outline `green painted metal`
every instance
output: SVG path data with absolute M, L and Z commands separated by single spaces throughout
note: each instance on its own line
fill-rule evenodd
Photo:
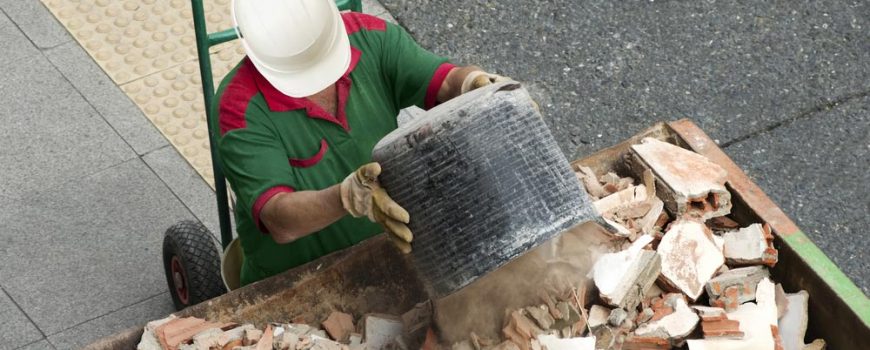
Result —
M 202 85 L 212 162 L 220 228 L 221 244 L 225 248 L 232 242 L 233 233 L 230 221 L 229 203 L 225 177 L 219 164 L 215 144 L 216 136 L 212 129 L 213 122 L 211 112 L 211 107 L 215 92 L 209 53 L 209 47 L 237 39 L 237 35 L 234 28 L 208 34 L 203 5 L 203 0 L 191 0 L 197 49 Z M 362 13 L 362 5 L 361 0 L 335 0 L 339 10 L 349 10 Z
M 798 231 L 791 234 L 780 236 L 807 264 L 810 268 L 816 272 L 822 279 L 847 306 L 856 313 L 861 321 L 866 325 L 870 325 L 870 300 L 802 231 Z

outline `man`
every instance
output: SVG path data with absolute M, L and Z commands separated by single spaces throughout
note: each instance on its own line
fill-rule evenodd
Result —
M 397 127 L 396 117 L 399 110 L 412 105 L 429 108 L 467 91 L 505 78 L 483 72 L 477 67 L 457 67 L 418 46 L 402 28 L 372 16 L 356 13 L 340 13 L 332 0 L 233 0 L 233 17 L 247 56 L 223 81 L 217 93 L 218 139 L 217 144 L 223 169 L 236 195 L 236 223 L 244 254 L 241 276 L 242 286 L 355 244 L 385 230 L 401 250 L 408 252 L 413 237 L 406 225 L 410 219 L 408 213 L 391 199 L 378 184 L 379 164 L 369 162 L 373 147 L 382 137 Z

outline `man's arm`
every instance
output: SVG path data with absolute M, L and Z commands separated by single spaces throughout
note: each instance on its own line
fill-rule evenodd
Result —
M 440 88 L 437 95 L 437 101 L 441 103 L 445 102 L 461 94 L 461 89 L 464 81 L 469 74 L 475 71 L 482 71 L 482 69 L 476 66 L 467 66 L 463 67 L 455 67 L 449 71 Z
M 267 201 L 260 213 L 260 219 L 275 241 L 280 244 L 288 243 L 320 230 L 340 219 L 347 213 L 343 207 L 340 192 L 340 185 L 334 185 L 328 188 L 317 191 L 303 191 L 288 193 L 279 193 Z

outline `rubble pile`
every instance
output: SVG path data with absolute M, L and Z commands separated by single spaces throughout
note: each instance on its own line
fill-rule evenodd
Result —
M 587 349 L 744 349 L 799 350 L 825 348 L 823 339 L 805 345 L 808 295 L 805 291 L 789 294 L 772 281 L 768 269 L 776 264 L 778 258 L 770 226 L 761 222 L 743 227 L 730 217 L 731 196 L 725 184 L 727 177 L 725 170 L 700 155 L 668 143 L 649 138 L 631 146 L 626 177 L 613 173 L 597 174 L 590 168 L 579 166 L 575 171 L 615 239 L 623 239 L 621 248 L 598 257 L 589 275 L 594 294 L 586 300 L 584 286 L 557 297 L 543 297 L 540 304 L 510 311 L 502 333 L 505 341 L 497 348 L 526 350 Z M 453 349 L 490 349 L 476 346 L 471 341 L 454 344 Z
M 499 339 L 485 339 L 471 331 L 467 339 L 446 347 L 455 350 L 587 350 L 601 349 L 646 350 L 679 348 L 693 350 L 755 349 L 796 350 L 825 349 L 825 341 L 818 339 L 805 345 L 809 294 L 805 290 L 787 294 L 781 286 L 773 282 L 768 269 L 776 264 L 778 257 L 770 227 L 763 222 L 743 226 L 730 217 L 731 195 L 727 189 L 725 170 L 696 153 L 653 138 L 631 146 L 625 177 L 614 173 L 596 174 L 591 168 L 577 167 L 576 174 L 595 201 L 595 209 L 602 216 L 616 248 L 598 257 L 588 274 L 588 282 L 558 293 L 540 292 L 540 303 L 506 311 Z M 423 349 L 438 349 L 430 324 L 432 317 L 432 303 L 423 303 L 402 316 L 366 315 L 356 322 L 351 315 L 335 311 L 321 323 L 322 329 L 302 324 L 271 324 L 261 331 L 250 325 L 220 324 L 198 319 L 171 317 L 147 324 L 138 350 L 168 349 L 408 349 L 404 341 L 410 333 L 426 333 Z
M 372 350 L 376 349 L 401 348 L 401 337 L 404 333 L 405 323 L 398 317 L 376 314 L 365 315 L 361 320 L 359 329 L 354 323 L 354 319 L 350 314 L 334 311 L 321 323 L 322 329 L 302 323 L 292 323 L 288 324 L 272 323 L 261 330 L 250 324 L 239 325 L 232 323 L 213 323 L 199 318 L 189 317 L 180 318 L 173 315 L 147 324 L 136 350 Z

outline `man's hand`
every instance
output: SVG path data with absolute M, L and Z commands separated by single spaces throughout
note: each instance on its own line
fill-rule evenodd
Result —
M 476 70 L 467 74 L 462 83 L 460 93 L 463 94 L 476 89 L 482 87 L 500 82 L 511 81 L 511 78 L 485 72 L 484 71 Z
M 411 249 L 410 243 L 413 239 L 413 235 L 406 225 L 409 221 L 409 213 L 394 201 L 378 183 L 377 176 L 382 172 L 379 163 L 369 163 L 361 167 L 356 171 L 350 174 L 340 185 L 342 205 L 348 213 L 355 217 L 367 216 L 371 221 L 381 224 L 392 240 L 403 253 L 409 253 Z

